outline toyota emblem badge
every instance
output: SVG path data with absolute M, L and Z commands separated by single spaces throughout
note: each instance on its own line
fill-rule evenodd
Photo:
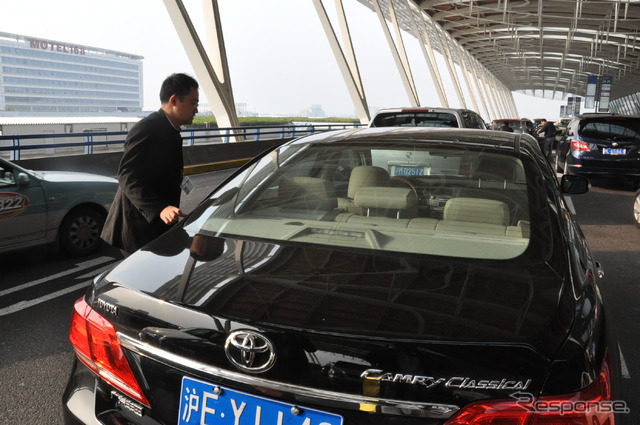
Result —
M 225 344 L 225 352 L 227 357 L 235 366 L 244 371 L 251 373 L 260 373 L 268 371 L 275 364 L 276 358 L 276 352 L 273 344 L 269 339 L 257 332 L 249 330 L 239 330 L 231 333 L 227 338 Z

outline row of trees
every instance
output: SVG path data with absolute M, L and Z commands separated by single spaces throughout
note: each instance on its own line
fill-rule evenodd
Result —
M 355 118 L 341 118 L 337 117 L 323 118 L 295 117 L 239 117 L 240 125 L 249 127 L 254 126 L 261 126 L 276 125 L 278 126 L 289 125 L 295 122 L 346 123 L 359 123 L 359 120 Z M 196 116 L 191 126 L 201 127 L 205 126 L 214 128 L 218 126 L 215 117 L 211 116 Z

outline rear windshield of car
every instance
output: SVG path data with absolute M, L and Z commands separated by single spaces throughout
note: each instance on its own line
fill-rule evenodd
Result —
M 511 155 L 424 144 L 389 147 L 379 143 L 369 145 L 357 144 L 323 145 L 294 143 L 282 147 L 259 160 L 215 193 L 211 203 L 200 216 L 192 217 L 187 225 L 187 231 L 213 236 L 223 235 L 347 248 L 483 259 L 509 259 L 520 255 L 527 249 L 531 231 L 527 182 L 521 160 Z
M 459 127 L 458 122 L 455 115 L 451 113 L 433 112 L 392 112 L 388 113 L 380 113 L 373 119 L 373 127 L 395 127 L 399 126 L 418 127 L 451 127 L 455 128 Z
M 502 130 L 502 129 L 504 125 L 508 125 L 514 132 L 518 133 L 522 133 L 526 131 L 526 126 L 525 122 L 521 121 L 494 121 L 492 127 L 492 129 L 497 130 Z
M 587 119 L 580 123 L 580 128 L 579 133 L 584 137 L 602 139 L 631 139 L 640 141 L 640 119 L 627 118 L 621 117 L 612 117 L 610 118 L 603 118 Z

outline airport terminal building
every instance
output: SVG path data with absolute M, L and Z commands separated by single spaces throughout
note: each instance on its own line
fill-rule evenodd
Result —
M 122 113 L 138 113 L 142 111 L 143 103 L 143 57 L 136 55 L 73 43 L 42 39 L 22 35 L 0 32 L 0 116 L 77 116 L 100 115 L 104 116 Z

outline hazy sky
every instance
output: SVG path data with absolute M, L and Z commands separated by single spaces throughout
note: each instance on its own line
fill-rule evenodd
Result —
M 311 0 L 219 0 L 232 84 L 236 103 L 245 103 L 248 110 L 256 113 L 293 114 L 318 103 L 329 116 L 354 115 L 354 108 L 323 31 Z M 0 31 L 64 42 L 121 51 L 144 56 L 144 109 L 150 111 L 159 107 L 158 92 L 162 79 L 174 72 L 194 73 L 171 22 L 162 0 L 0 0 Z M 346 0 L 345 5 L 368 101 L 370 107 L 405 106 L 409 103 L 375 14 L 355 0 Z M 439 106 L 439 100 L 416 41 L 406 36 L 404 40 L 412 60 L 411 65 L 422 106 Z M 548 101 L 514 93 L 520 116 L 558 118 L 560 101 Z M 201 18 L 202 0 L 183 0 L 202 38 L 206 39 Z M 330 15 L 334 14 L 334 2 L 325 0 L 325 7 Z M 449 98 L 452 107 L 459 106 L 451 88 Z M 440 72 L 447 73 L 443 65 Z

